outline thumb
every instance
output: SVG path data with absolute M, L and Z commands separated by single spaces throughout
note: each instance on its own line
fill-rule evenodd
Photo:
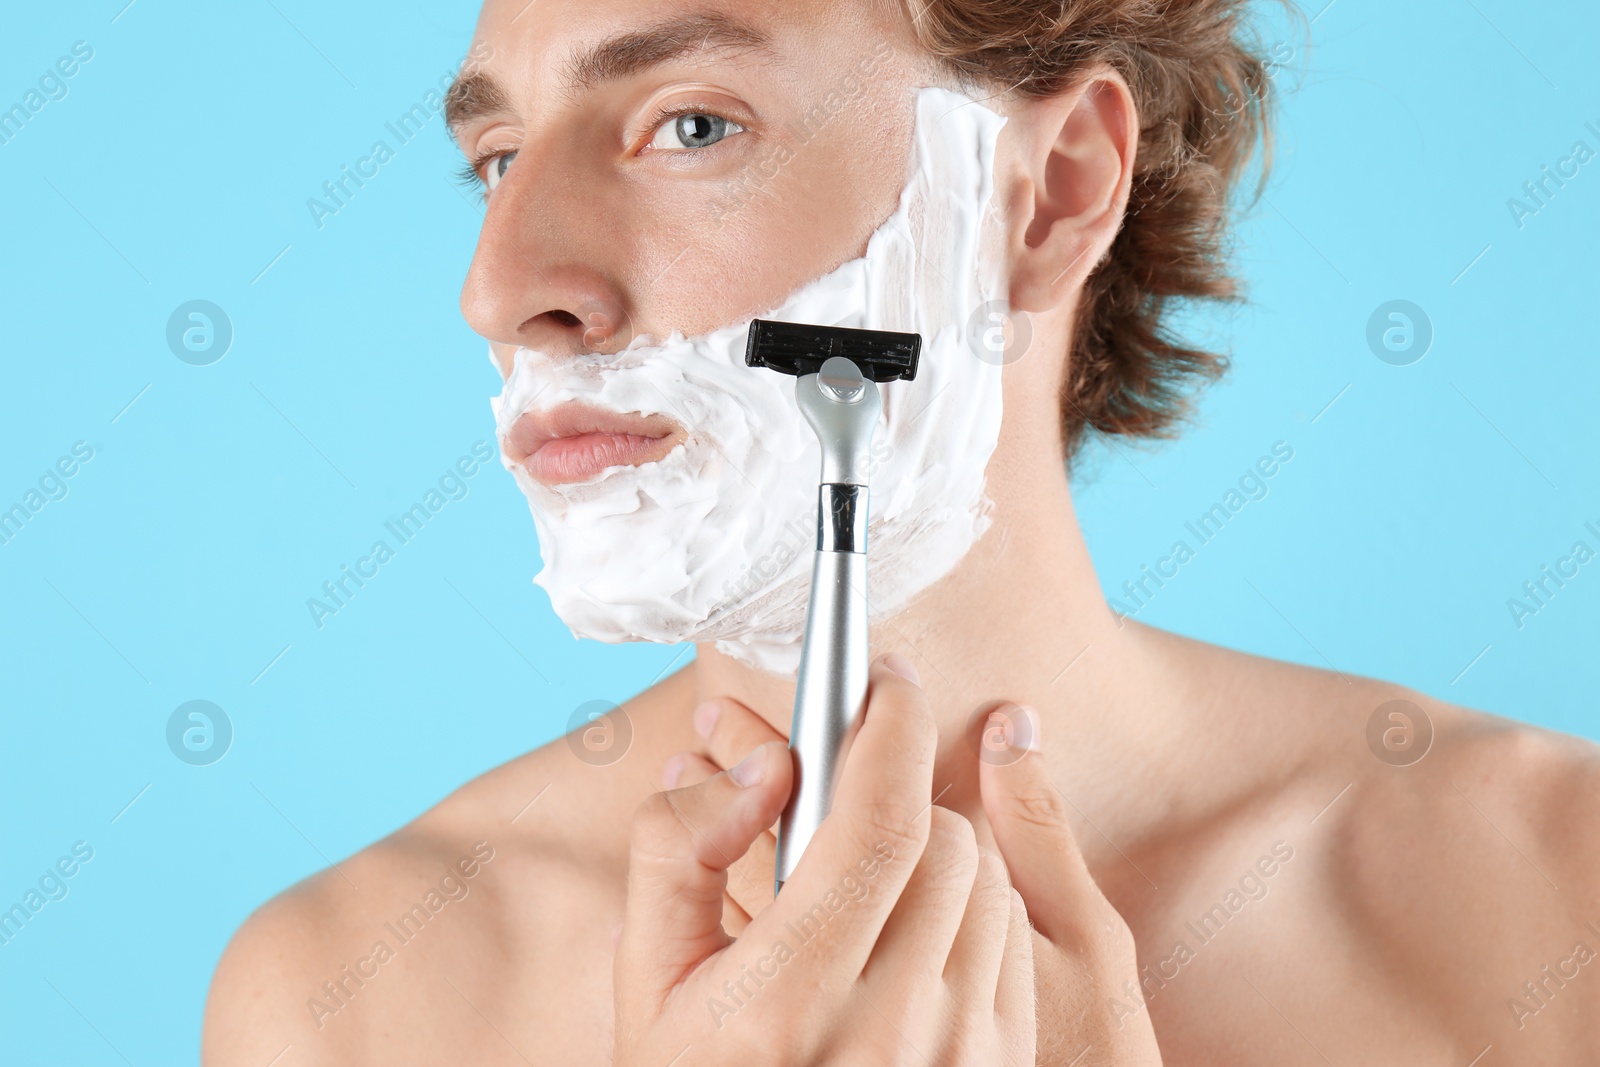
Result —
M 721 923 L 728 869 L 777 818 L 789 794 L 793 762 L 783 742 L 770 742 L 758 747 L 736 766 L 688 788 L 656 793 L 641 803 L 633 818 L 624 922 L 617 946 L 614 977 L 619 1015 L 638 1020 L 640 1010 L 653 1018 L 674 988 L 705 959 L 731 942 Z
M 1077 949 L 1096 936 L 1096 925 L 1109 905 L 1088 870 L 1066 817 L 1067 801 L 1053 783 L 1041 749 L 1039 715 L 1032 708 L 1009 703 L 993 710 L 986 724 L 980 753 L 979 782 L 983 806 L 998 848 L 1035 929 L 1053 944 Z

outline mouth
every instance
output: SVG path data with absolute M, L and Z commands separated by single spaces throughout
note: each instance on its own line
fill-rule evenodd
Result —
M 608 468 L 619 466 L 634 466 L 662 459 L 687 437 L 683 428 L 666 416 L 613 412 L 577 402 L 569 402 L 543 412 L 527 412 L 517 419 L 501 444 L 507 459 L 525 468 L 533 479 L 547 486 L 592 481 Z

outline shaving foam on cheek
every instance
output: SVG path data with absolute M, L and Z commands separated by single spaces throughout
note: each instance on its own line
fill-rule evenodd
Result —
M 491 402 L 502 443 L 519 416 L 575 400 L 622 413 L 666 414 L 687 428 L 687 439 L 659 462 L 609 468 L 591 482 L 547 487 L 507 461 L 531 507 L 545 565 L 535 579 L 575 635 L 607 641 L 716 641 L 718 648 L 774 674 L 793 675 L 798 670 L 815 534 L 820 447 L 794 401 L 794 378 L 743 364 L 748 320 L 690 339 L 675 331 L 659 344 L 639 336 L 620 354 L 561 356 L 520 348 L 501 395 Z M 961 93 L 926 87 L 915 96 L 914 170 L 894 214 L 870 237 L 865 254 L 802 287 L 760 318 L 922 334 L 924 343 L 917 379 L 885 384 L 870 481 L 868 596 L 872 619 L 890 616 L 951 571 L 991 523 L 983 476 L 1001 425 L 1001 368 L 975 353 L 966 326 L 981 309 L 1005 311 L 1005 282 L 990 205 L 995 145 L 1005 119 Z

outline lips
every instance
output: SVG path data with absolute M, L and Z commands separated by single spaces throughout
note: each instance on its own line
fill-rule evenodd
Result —
M 624 465 L 637 465 L 662 459 L 687 436 L 681 427 L 666 416 L 616 413 L 578 402 L 567 402 L 548 411 L 525 413 L 516 420 L 502 444 L 508 459 L 524 467 L 536 481 L 548 486 L 594 480 L 608 468 Z

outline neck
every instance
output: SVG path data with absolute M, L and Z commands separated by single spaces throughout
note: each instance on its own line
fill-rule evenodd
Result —
M 873 624 L 870 635 L 873 656 L 896 650 L 914 662 L 940 725 L 940 750 L 935 770 L 935 792 L 947 790 L 938 803 L 970 815 L 978 811 L 975 756 L 987 713 L 1003 700 L 1030 705 L 1039 713 L 1044 751 L 1069 800 L 1110 789 L 1126 796 L 1130 782 L 1129 753 L 1147 749 L 1162 733 L 1150 709 L 1173 707 L 1171 673 L 1159 667 L 1150 630 L 1119 619 L 1106 604 L 1077 521 L 1059 457 L 1006 456 L 1003 446 L 989 466 L 989 495 L 995 502 L 994 523 L 957 567 L 896 616 Z M 746 704 L 786 737 L 789 733 L 795 683 L 748 666 L 706 644 L 699 646 L 694 675 L 697 700 L 729 695 Z

